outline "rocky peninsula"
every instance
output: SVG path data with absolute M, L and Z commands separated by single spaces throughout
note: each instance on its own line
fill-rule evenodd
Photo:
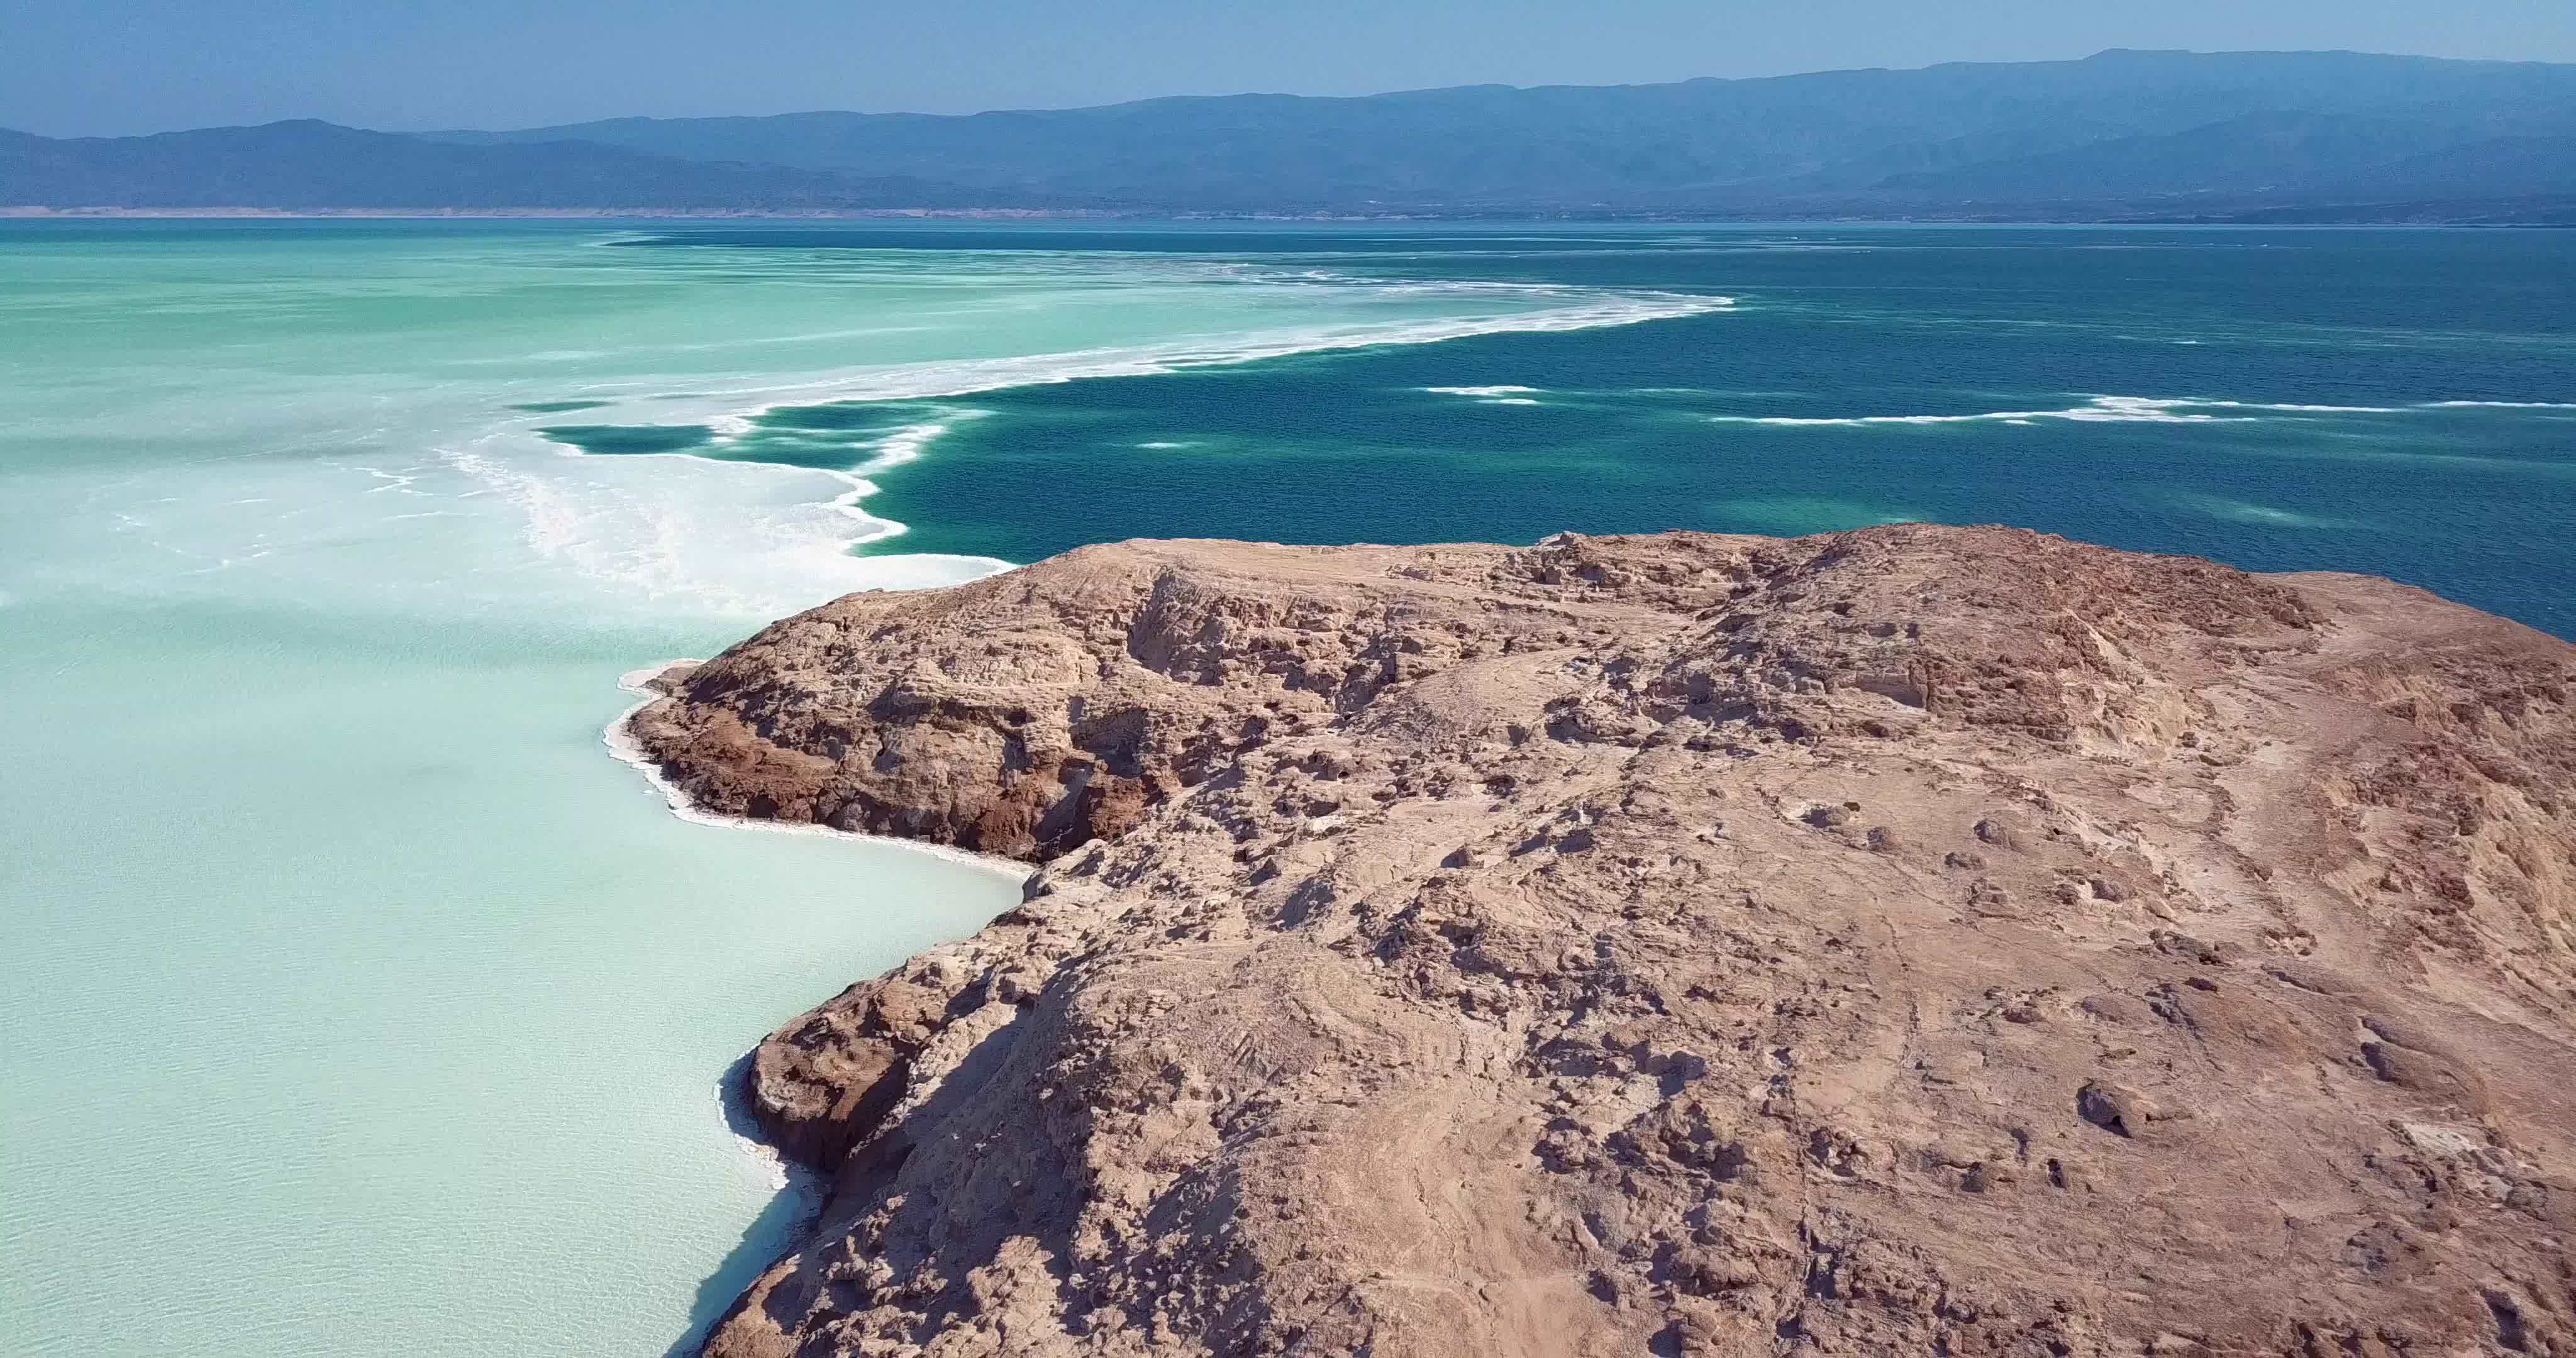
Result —
M 627 731 L 700 808 L 950 844 L 1035 865 L 1021 904 L 978 934 L 851 987 L 759 1045 L 743 1091 L 769 1134 L 833 1185 L 808 1238 L 745 1293 L 705 1347 L 716 1358 L 852 1355 L 2274 1354 L 2321 1358 L 2576 1351 L 2576 646 L 2381 579 L 2259 574 L 2009 530 L 1904 525 L 1808 538 L 1558 536 L 1536 546 L 1296 547 L 1196 541 L 1101 545 L 940 593 L 854 595 L 778 623 L 708 663 L 673 669 Z

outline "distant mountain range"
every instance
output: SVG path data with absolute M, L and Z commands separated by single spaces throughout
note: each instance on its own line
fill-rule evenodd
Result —
M 231 208 L 319 211 L 336 209 L 527 210 L 611 209 L 837 211 L 894 208 L 943 209 L 1022 205 L 1012 191 L 933 184 L 900 175 L 882 176 L 771 165 L 704 162 L 657 155 L 599 141 L 555 138 L 482 145 L 297 120 L 252 127 L 217 128 L 125 138 L 51 139 L 0 129 L 0 206 L 99 207 L 189 210 Z
M 2482 220 L 2576 222 L 2576 65 L 2460 61 L 2347 53 L 2111 52 L 2075 62 L 1975 64 L 1615 87 L 1470 87 L 1347 98 L 1256 95 L 1159 99 L 1097 108 L 949 116 L 823 112 L 762 117 L 616 120 L 527 130 L 389 134 L 305 121 L 114 139 L 51 139 L 0 131 L 0 205 L 182 209 L 833 211 L 1019 209 L 1157 213 L 1594 214 L 2010 219 Z

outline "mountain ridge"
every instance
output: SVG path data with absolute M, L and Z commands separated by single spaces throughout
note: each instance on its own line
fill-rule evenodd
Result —
M 52 139 L 0 128 L 0 207 L 360 209 L 659 207 L 714 210 L 751 204 L 783 209 L 854 210 L 883 207 L 1022 206 L 1013 195 L 933 183 L 909 176 L 859 176 L 736 163 L 688 161 L 575 138 L 474 148 L 300 118 L 257 125 L 196 129 L 137 137 Z
M 2358 53 L 2194 53 L 2115 50 L 2071 62 L 1965 63 L 1615 86 L 1460 86 L 1359 96 L 1185 95 L 1082 108 L 947 115 L 826 111 L 702 118 L 624 118 L 514 130 L 376 134 L 363 175 L 312 121 L 118 139 L 0 138 L 0 204 L 66 206 L 208 206 L 229 191 L 246 207 L 660 207 L 747 210 L 1011 209 L 1233 214 L 1468 215 L 1635 213 L 1726 216 L 2126 218 L 2153 214 L 2347 209 L 2432 194 L 2474 217 L 2511 203 L 2535 220 L 2576 219 L 2576 192 L 2549 157 L 2550 139 L 2576 135 L 2576 64 L 2468 61 Z M 2483 151 L 2428 166 L 2424 160 L 2475 146 Z

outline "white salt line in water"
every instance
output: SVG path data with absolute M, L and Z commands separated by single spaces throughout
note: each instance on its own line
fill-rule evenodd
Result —
M 736 441 L 758 428 L 759 417 L 788 406 L 863 401 L 918 400 L 1100 377 L 1161 374 L 1332 350 L 1430 343 L 1492 333 L 1542 333 L 1600 328 L 1728 310 L 1734 298 L 1653 291 L 1605 293 L 1541 285 L 1481 284 L 1449 291 L 1543 298 L 1565 304 L 1507 315 L 1467 316 L 1394 325 L 1362 324 L 1262 332 L 1216 340 L 866 369 L 812 381 L 691 397 L 721 405 L 692 419 L 663 407 L 642 424 L 707 426 L 717 442 Z M 531 417 L 465 448 L 439 450 L 446 462 L 516 501 L 528 518 L 527 541 L 542 556 L 574 558 L 588 572 L 668 588 L 662 577 L 679 568 L 679 542 L 649 542 L 643 562 L 593 541 L 584 506 L 568 500 L 566 490 L 480 450 L 496 438 L 541 438 Z M 848 472 L 686 450 L 616 455 L 623 459 L 666 457 L 736 468 L 770 468 L 780 474 L 817 473 L 840 483 L 841 492 L 813 503 L 857 525 L 848 537 L 812 543 L 819 556 L 849 557 L 853 550 L 907 533 L 908 526 L 861 507 L 880 487 L 865 474 L 909 463 L 955 422 L 989 412 L 959 411 L 881 436 L 870 459 Z M 832 581 L 832 593 L 873 586 L 918 587 L 961 582 L 1008 566 L 993 558 L 917 554 L 909 567 L 886 565 L 906 558 L 866 557 L 877 573 Z M 591 457 L 578 448 L 547 441 L 563 457 Z M 622 416 L 605 405 L 592 419 L 615 422 Z M 1537 404 L 1524 397 L 1491 397 L 1498 404 Z
M 1956 424 L 1994 422 L 2025 424 L 2037 421 L 2203 423 L 2222 422 L 2220 417 L 2202 414 L 2178 413 L 2159 404 L 2103 401 L 2080 407 L 2045 410 L 2000 411 L 1954 414 L 1925 414 L 1825 417 L 1714 415 L 1704 417 L 1712 423 L 1756 425 L 1778 427 L 1852 427 Z
M 540 474 L 547 462 L 522 462 L 510 440 L 521 440 L 552 457 L 581 462 L 598 456 L 634 468 L 665 458 L 755 479 L 810 476 L 838 488 L 799 500 L 829 518 L 796 528 L 788 542 L 815 571 L 811 595 L 773 594 L 736 598 L 717 590 L 717 602 L 773 618 L 855 589 L 936 587 L 964 582 L 1008 568 L 1010 563 L 989 557 L 927 553 L 861 557 L 854 550 L 907 533 L 907 524 L 870 513 L 860 503 L 881 489 L 865 472 L 880 471 L 918 459 L 931 441 L 959 422 L 985 413 L 961 410 L 938 422 L 901 427 L 878 437 L 873 455 L 853 472 L 689 451 L 604 455 L 587 454 L 523 428 L 505 428 L 464 447 L 441 448 L 438 455 L 451 466 L 513 501 L 525 517 L 525 541 L 539 555 L 568 560 L 587 574 L 654 589 L 704 592 L 708 584 L 687 559 L 689 526 L 667 520 L 673 506 L 656 506 L 650 497 L 599 499 L 609 485 Z M 648 522 L 622 524 L 618 536 L 601 536 L 602 510 L 642 512 Z M 825 522 L 856 525 L 848 530 L 825 526 Z
M 1360 348 L 1407 346 L 1494 334 L 1553 333 L 1614 327 L 1732 310 L 1735 298 L 1642 290 L 1604 294 L 1544 285 L 1501 284 L 1476 286 L 1424 285 L 1423 291 L 1563 299 L 1562 304 L 1504 315 L 1465 316 L 1397 324 L 1369 323 L 1299 328 L 1206 340 L 868 368 L 796 382 L 705 394 L 702 400 L 723 403 L 694 418 L 677 418 L 667 409 L 640 423 L 700 423 L 735 438 L 773 410 L 803 405 L 933 399 L 1107 377 L 1161 375 L 1201 367 L 1231 366 L 1269 359 Z M 1409 285 L 1354 285 L 1373 294 L 1404 293 Z
M 2576 409 L 2572 403 L 2484 401 L 2441 401 L 2402 406 L 2351 405 L 2245 401 L 2207 398 L 2160 398 L 2096 396 L 2082 406 L 2062 409 L 1837 417 L 1754 416 L 1725 414 L 1705 416 L 1710 422 L 1791 427 L 1856 427 L 1886 425 L 1929 425 L 1989 422 L 2028 424 L 2039 421 L 2204 423 L 2248 422 L 2258 415 L 2212 415 L 2208 411 L 2318 414 L 2399 415 L 2417 411 L 2474 408 L 2517 409 Z M 1430 388 L 1435 391 L 1466 393 L 1469 389 Z
M 2401 413 L 2400 408 L 2262 403 L 2210 399 L 2096 396 L 2081 406 L 2044 410 L 2020 410 L 1965 413 L 1821 417 L 1710 415 L 1710 422 L 1795 427 L 1852 427 L 1882 425 L 1929 425 L 1989 422 L 2026 424 L 2038 421 L 2198 423 L 2249 422 L 2253 416 L 2225 416 L 2202 413 L 2209 410 L 2296 413 Z
M 774 1147 L 750 1132 L 731 1130 L 738 1149 L 764 1172 L 768 1187 L 775 1191 L 792 1193 L 797 1202 L 799 1220 L 809 1219 L 822 1205 L 823 1181 L 820 1175 L 788 1160 Z M 742 1101 L 740 1091 L 721 1086 L 718 1096 L 718 1113 L 730 1126 Z

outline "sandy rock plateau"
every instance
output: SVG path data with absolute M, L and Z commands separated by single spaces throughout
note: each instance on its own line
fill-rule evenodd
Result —
M 2576 1352 L 2576 647 L 2411 589 L 2352 575 L 2261 576 L 2009 530 L 1902 526 L 1791 540 L 1681 534 L 1408 548 L 1138 542 L 1090 548 L 955 590 L 844 597 L 669 676 L 629 731 L 703 808 L 952 844 L 1035 864 L 1022 904 L 976 935 L 857 985 L 769 1037 L 746 1066 L 745 1096 L 780 1146 L 831 1176 L 831 1198 L 800 1248 L 759 1278 L 707 1343 L 717 1358 L 853 1355 L 2281 1354 L 2310 1358 Z

